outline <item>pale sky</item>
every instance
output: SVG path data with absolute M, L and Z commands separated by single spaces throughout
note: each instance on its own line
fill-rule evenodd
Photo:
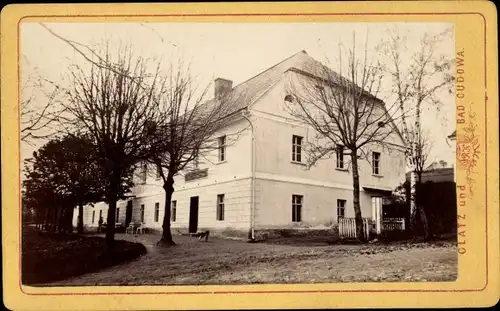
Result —
M 303 49 L 312 57 L 324 63 L 326 56 L 334 65 L 340 42 L 348 46 L 352 45 L 352 35 L 355 31 L 357 46 L 361 52 L 368 36 L 368 50 L 372 53 L 374 45 L 382 40 L 387 29 L 396 27 L 400 31 L 408 36 L 410 50 L 418 48 L 419 38 L 426 32 L 437 33 L 454 26 L 444 23 L 260 23 L 80 23 L 46 23 L 45 25 L 61 36 L 85 45 L 101 42 L 107 39 L 114 43 L 130 44 L 137 55 L 159 58 L 166 62 L 179 58 L 191 63 L 191 70 L 202 86 L 211 82 L 213 78 L 222 77 L 233 81 L 233 87 Z M 34 72 L 50 80 L 64 84 L 61 80 L 71 63 L 76 63 L 85 66 L 87 62 L 67 44 L 54 36 L 37 23 L 21 23 L 21 59 L 23 78 Z M 431 133 L 434 146 L 430 159 L 443 160 L 454 164 L 455 160 L 452 151 L 446 142 L 446 137 L 455 130 L 455 103 L 453 95 L 443 94 L 444 106 L 438 111 L 431 109 L 423 113 L 423 128 Z M 443 42 L 440 51 L 450 57 L 455 54 L 454 38 L 450 38 L 449 42 Z M 30 157 L 32 152 L 45 143 L 40 141 L 33 146 L 24 145 L 22 149 L 22 158 Z M 378 96 L 387 101 L 391 99 L 386 91 Z

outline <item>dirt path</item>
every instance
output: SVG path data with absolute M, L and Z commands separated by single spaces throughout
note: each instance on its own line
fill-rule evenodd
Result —
M 257 243 L 252 244 L 239 241 L 212 239 L 208 242 L 200 242 L 195 238 L 184 236 L 177 236 L 173 239 L 179 244 L 175 247 L 165 248 L 155 246 L 160 236 L 147 235 L 137 236 L 119 234 L 117 238 L 143 243 L 148 248 L 148 253 L 136 260 L 93 273 L 51 284 L 52 285 L 136 285 L 183 284 L 187 285 L 202 284 L 297 283 L 354 282 L 381 281 L 454 281 L 457 275 L 457 253 L 455 247 L 448 245 L 437 246 L 427 245 L 416 245 L 409 248 L 404 246 L 358 245 L 302 246 Z

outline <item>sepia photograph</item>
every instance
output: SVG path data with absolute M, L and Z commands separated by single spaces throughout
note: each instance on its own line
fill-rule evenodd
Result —
M 35 286 L 300 284 L 350 282 L 454 282 L 458 276 L 455 95 L 455 35 L 453 23 L 381 23 L 355 22 L 287 23 L 20 22 L 20 89 L 22 184 L 21 284 Z

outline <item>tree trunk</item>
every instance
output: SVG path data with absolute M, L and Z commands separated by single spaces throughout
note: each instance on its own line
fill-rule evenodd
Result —
M 64 207 L 62 204 L 58 206 L 57 217 L 57 229 L 58 233 L 62 233 L 63 231 L 63 222 L 64 224 L 63 217 Z
M 50 210 L 49 208 L 45 207 L 44 213 L 44 217 L 42 229 L 45 231 L 48 231 L 49 228 Z
M 116 211 L 118 195 L 118 190 L 120 186 L 121 176 L 119 173 L 115 172 L 110 184 L 110 188 L 108 192 L 107 198 L 108 204 L 107 225 L 106 230 L 106 236 L 105 238 L 107 250 L 111 250 L 114 246 L 115 225 L 116 221 Z
M 362 215 L 360 205 L 360 190 L 359 173 L 357 153 L 357 150 L 351 153 L 352 162 L 353 180 L 353 205 L 355 214 L 356 232 L 357 239 L 360 241 L 365 241 L 365 236 L 364 232 Z
M 58 210 L 57 206 L 55 209 L 52 209 L 51 224 L 51 230 L 52 232 L 56 232 L 57 215 L 57 208 Z
M 162 227 L 163 230 L 161 239 L 158 244 L 169 245 L 176 245 L 172 238 L 170 218 L 171 218 L 171 201 L 174 190 L 174 178 L 168 174 L 166 181 L 163 186 L 165 193 L 165 209 Z
M 79 210 L 78 219 L 78 228 L 77 230 L 79 234 L 83 234 L 83 204 L 79 203 L 78 206 Z
M 417 213 L 416 190 L 416 173 L 413 169 L 410 174 L 410 229 L 414 237 L 418 236 L 417 223 Z
M 423 232 L 424 237 L 426 240 L 430 238 L 430 233 L 428 221 L 425 211 L 422 205 L 417 203 L 417 185 L 421 184 L 417 180 L 418 174 L 414 171 L 412 171 L 410 177 L 410 227 L 412 234 L 414 238 L 418 237 L 420 234 L 418 229 L 419 219 L 422 226 Z
M 424 237 L 425 241 L 428 241 L 431 237 L 428 221 L 425 210 L 424 210 L 423 206 L 418 206 L 420 218 L 422 224 Z

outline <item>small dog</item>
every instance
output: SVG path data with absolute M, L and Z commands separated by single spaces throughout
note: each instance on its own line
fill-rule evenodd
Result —
M 210 232 L 209 230 L 206 231 L 198 232 L 194 234 L 193 235 L 193 236 L 198 237 L 198 238 L 201 242 L 204 238 L 205 243 L 206 242 L 208 242 L 208 240 Z

